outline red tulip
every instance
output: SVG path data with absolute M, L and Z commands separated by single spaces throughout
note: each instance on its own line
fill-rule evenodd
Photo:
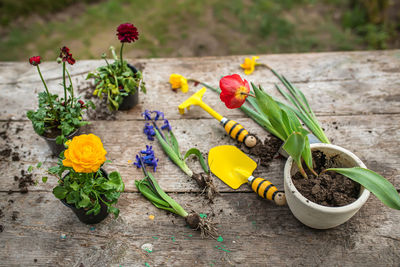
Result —
M 227 107 L 231 109 L 238 108 L 242 106 L 246 99 L 247 95 L 250 91 L 249 83 L 245 80 L 242 80 L 238 74 L 229 75 L 224 77 L 220 80 L 220 86 L 221 92 L 220 97 L 221 101 L 223 101 Z
M 30 64 L 34 66 L 36 66 L 41 63 L 41 59 L 40 56 L 32 56 L 34 57 L 30 57 L 29 60 Z

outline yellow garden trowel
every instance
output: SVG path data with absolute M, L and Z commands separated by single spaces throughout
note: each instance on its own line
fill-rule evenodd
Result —
M 246 146 L 250 148 L 255 146 L 257 141 L 255 137 L 248 132 L 244 127 L 235 121 L 226 118 L 222 116 L 202 101 L 202 97 L 206 91 L 206 87 L 204 87 L 198 91 L 181 104 L 178 107 L 180 114 L 184 114 L 185 108 L 189 111 L 190 106 L 195 105 L 199 106 L 220 122 L 229 136 L 238 141 L 243 142 Z
M 256 178 L 251 175 L 257 166 L 256 162 L 250 158 L 235 146 L 224 145 L 212 148 L 209 152 L 208 157 L 208 162 L 210 169 L 216 176 L 233 189 L 237 189 L 244 183 L 248 182 L 250 186 L 260 197 L 272 200 L 278 205 L 286 205 L 286 198 L 284 192 L 279 190 L 270 182 L 262 178 Z

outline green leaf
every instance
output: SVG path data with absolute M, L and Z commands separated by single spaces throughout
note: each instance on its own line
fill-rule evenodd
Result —
M 72 204 L 78 203 L 80 198 L 80 195 L 78 191 L 72 191 L 70 192 L 66 195 L 66 199 L 67 203 Z
M 169 207 L 169 204 L 160 197 L 157 192 L 152 190 L 153 189 L 151 185 L 149 183 L 146 178 L 140 181 L 135 180 L 135 184 L 138 190 L 151 202 L 155 205 L 157 204 L 161 206 L 168 207 Z
M 56 198 L 60 199 L 64 199 L 65 198 L 67 193 L 68 193 L 68 190 L 61 186 L 56 186 L 53 190 L 53 194 L 54 194 Z
M 329 168 L 324 171 L 334 171 L 339 173 L 349 178 L 365 187 L 365 188 L 371 192 L 387 206 L 394 209 L 400 210 L 400 198 L 399 194 L 394 186 L 390 182 L 380 175 L 370 170 L 364 168 L 356 167 L 351 168 Z
M 253 89 L 255 93 L 257 102 L 258 105 L 263 114 L 267 117 L 275 131 L 276 131 L 282 136 L 283 136 L 285 140 L 287 136 L 286 134 L 287 130 L 284 128 L 285 126 L 282 122 L 282 115 L 281 110 L 276 102 L 271 97 L 256 86 L 252 83 Z
M 42 182 L 45 183 L 47 182 L 48 178 L 49 177 L 45 176 L 43 177 L 42 178 Z
M 75 180 L 70 186 L 74 191 L 78 191 L 79 190 L 79 186 L 77 182 Z
M 38 162 L 36 168 L 40 168 L 42 166 L 42 162 Z
M 287 139 L 283 146 L 283 148 L 293 159 L 296 163 L 301 165 L 301 157 L 305 144 L 305 139 L 303 135 L 301 133 L 297 132 L 293 132 Z
M 116 219 L 119 215 L 120 210 L 119 209 L 112 206 L 108 206 L 108 212 L 114 214 L 114 215 Z
M 116 191 L 123 192 L 124 190 L 124 183 L 121 176 L 119 172 L 115 171 L 113 172 L 112 172 L 108 175 L 109 183 L 113 184 L 114 187 Z
M 177 155 L 178 155 L 180 159 L 182 159 L 181 154 L 179 149 L 179 145 L 177 140 L 172 131 L 169 131 L 170 139 L 172 147 Z
M 33 168 L 34 167 L 30 165 L 28 168 L 27 172 L 28 170 L 28 172 L 32 172 Z
M 101 209 L 101 207 L 99 203 L 97 201 L 95 205 L 93 208 L 93 214 L 95 215 L 99 214 L 99 213 Z
M 88 207 L 91 202 L 89 196 L 87 195 L 81 190 L 80 193 L 81 200 L 79 201 L 78 206 L 80 208 Z
M 199 149 L 195 148 L 190 148 L 186 153 L 184 157 L 184 161 L 185 160 L 191 155 L 196 155 L 198 158 L 201 165 L 203 169 L 206 173 L 210 173 L 209 172 L 208 164 L 206 163 L 204 158 L 202 154 Z

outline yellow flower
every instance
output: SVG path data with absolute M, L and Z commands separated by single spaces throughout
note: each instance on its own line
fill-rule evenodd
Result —
M 84 173 L 89 173 L 96 172 L 100 167 L 106 160 L 106 152 L 100 139 L 100 138 L 95 135 L 91 134 L 85 134 L 78 136 L 74 137 L 70 143 L 69 142 L 68 148 L 64 153 L 65 158 L 63 161 L 63 165 L 67 167 L 72 167 L 75 172 Z
M 68 140 L 64 143 L 65 147 L 68 147 L 71 142 L 71 140 Z
M 188 86 L 187 79 L 181 75 L 177 74 L 171 74 L 169 80 L 170 83 L 172 87 L 172 89 L 177 89 L 181 88 L 181 91 L 184 93 L 188 92 Z
M 254 70 L 256 65 L 258 65 L 258 63 L 256 63 L 256 60 L 260 58 L 257 56 L 253 56 L 252 59 L 246 57 L 244 63 L 240 65 L 243 68 L 246 75 L 250 75 Z

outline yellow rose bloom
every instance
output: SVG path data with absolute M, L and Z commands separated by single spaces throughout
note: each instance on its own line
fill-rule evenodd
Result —
M 186 78 L 181 75 L 177 74 L 171 74 L 169 80 L 170 83 L 172 87 L 172 89 L 177 89 L 181 88 L 181 91 L 184 93 L 188 92 L 188 83 Z
M 62 162 L 64 166 L 73 168 L 75 172 L 84 173 L 92 173 L 97 171 L 100 167 L 106 160 L 106 152 L 100 139 L 100 138 L 95 135 L 91 134 L 83 134 L 79 136 L 75 136 L 72 140 L 68 145 L 68 149 L 64 153 L 65 158 Z
M 244 63 L 240 65 L 243 68 L 246 75 L 249 75 L 254 71 L 255 67 L 258 63 L 256 63 L 256 60 L 260 58 L 257 56 L 253 56 L 252 59 L 246 57 Z

